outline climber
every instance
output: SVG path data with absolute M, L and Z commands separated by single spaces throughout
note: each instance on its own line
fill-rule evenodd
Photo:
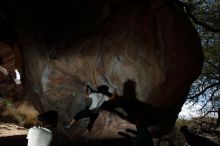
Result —
M 200 136 L 194 134 L 190 132 L 187 126 L 183 126 L 180 128 L 180 132 L 182 132 L 186 139 L 188 144 L 191 146 L 217 146 L 217 144 L 215 144 L 215 143 L 211 141 L 207 138 Z
M 96 119 L 98 118 L 100 110 L 101 107 L 104 102 L 110 100 L 110 99 L 114 99 L 117 94 L 115 90 L 113 93 L 108 92 L 109 87 L 105 85 L 102 85 L 97 88 L 97 91 L 92 90 L 92 88 L 88 85 L 86 85 L 85 96 L 90 98 L 92 99 L 92 103 L 81 111 L 77 113 L 69 124 L 64 126 L 64 128 L 70 128 L 72 124 L 73 124 L 78 120 L 82 119 L 83 118 L 89 117 L 90 118 L 89 125 L 88 123 L 87 129 L 85 133 L 86 134 L 90 131 L 91 131 L 93 125 Z
M 1 65 L 3 65 L 3 59 L 0 55 L 0 73 L 1 71 L 6 77 L 8 75 L 8 71 L 3 67 Z M 4 99 L 4 96 L 0 90 L 0 99 Z M 1 81 L 0 84 L 5 82 L 3 81 Z
M 5 76 L 9 77 L 9 79 L 13 78 L 14 82 L 18 85 L 22 84 L 21 83 L 20 79 L 20 75 L 17 69 L 14 70 L 14 73 L 10 73 L 6 68 L 2 67 L 3 63 L 3 60 L 1 56 L 0 57 L 0 72 L 2 72 Z M 1 83 L 4 83 L 6 81 L 1 81 Z M 14 77 L 15 75 L 15 79 Z
M 8 73 L 7 69 L 4 68 L 4 67 L 1 66 L 3 65 L 3 60 L 2 59 L 0 59 L 0 72 L 2 72 L 6 76 L 10 73 Z M 1 58 L 1 57 L 0 57 Z

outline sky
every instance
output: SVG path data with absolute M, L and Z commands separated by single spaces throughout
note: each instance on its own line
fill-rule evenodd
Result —
M 186 119 L 190 120 L 191 118 L 203 116 L 199 111 L 200 108 L 201 110 L 202 104 L 200 103 L 196 104 L 192 106 L 192 103 L 190 103 L 186 102 L 183 106 L 181 112 L 179 114 L 178 118 L 181 119 Z M 208 116 L 217 117 L 216 113 L 215 115 L 213 114 L 208 114 L 210 115 Z
M 185 103 L 182 108 L 181 112 L 179 114 L 178 118 L 183 119 L 191 119 L 193 117 L 198 117 L 200 114 L 199 115 L 198 111 L 201 107 L 201 105 L 197 104 L 192 107 L 191 108 L 191 104 L 189 103 Z

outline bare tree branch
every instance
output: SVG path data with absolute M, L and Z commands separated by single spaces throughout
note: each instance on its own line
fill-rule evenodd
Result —
M 210 84 L 210 85 L 205 87 L 203 90 L 196 94 L 192 96 L 188 97 L 188 99 L 193 99 L 198 97 L 203 94 L 209 89 L 215 86 L 220 85 L 220 83 L 212 83 L 214 84 Z
M 215 113 L 219 111 L 215 110 L 211 110 L 213 111 L 208 111 L 199 119 L 202 119 L 206 117 L 209 113 L 213 113 L 214 112 Z
M 220 28 L 214 28 L 203 22 L 198 20 L 192 13 L 190 6 L 186 3 L 179 1 L 178 0 L 177 4 L 185 8 L 187 16 L 191 18 L 195 24 L 199 25 L 208 30 L 208 31 L 215 32 L 215 33 L 220 32 Z
M 206 61 L 206 62 L 217 70 L 219 70 L 219 68 L 213 63 L 209 61 Z
M 214 92 L 213 90 L 213 92 L 209 98 L 210 99 L 206 100 L 206 102 L 200 109 L 200 111 L 206 107 L 209 102 L 213 100 L 213 98 L 214 94 L 218 91 L 218 87 L 217 90 L 216 88 Z

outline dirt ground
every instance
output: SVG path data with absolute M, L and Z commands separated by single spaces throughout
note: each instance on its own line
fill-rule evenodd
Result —
M 27 146 L 27 141 L 26 137 L 27 133 L 27 129 L 24 128 L 16 125 L 14 124 L 4 123 L 0 123 L 0 146 Z
M 0 137 L 6 137 L 18 135 L 26 135 L 27 133 L 27 129 L 24 128 L 16 125 L 14 124 L 4 123 L 0 123 Z
M 27 132 L 28 130 L 22 127 L 18 126 L 14 124 L 4 123 L 0 123 L 0 146 L 27 146 L 27 138 L 26 140 Z M 104 146 L 102 145 L 109 146 L 114 146 L 121 145 L 132 146 L 124 139 L 103 139 L 105 140 L 95 141 L 88 141 L 85 143 L 80 144 L 83 146 Z M 77 144 L 73 144 L 71 145 L 75 145 Z
M 0 146 L 27 146 L 27 141 L 26 137 L 27 135 L 28 129 L 21 127 L 11 123 L 1 123 L 0 121 Z M 122 138 L 117 138 L 113 139 L 110 139 L 94 140 L 85 141 L 79 145 L 83 146 L 119 146 L 125 145 L 127 146 L 131 146 L 131 143 L 128 141 Z M 77 141 L 73 142 L 75 143 L 70 144 L 70 143 L 65 146 L 74 146 L 78 145 Z M 163 143 L 163 142 L 159 145 L 165 146 L 170 145 L 167 143 Z M 171 134 L 170 138 L 175 141 L 175 139 Z M 218 137 L 215 142 L 217 143 L 218 139 Z M 178 138 L 177 136 L 176 138 Z

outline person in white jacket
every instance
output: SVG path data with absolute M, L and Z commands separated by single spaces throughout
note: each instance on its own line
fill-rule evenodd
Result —
M 16 84 L 19 85 L 21 84 L 21 78 L 20 74 L 16 68 L 13 75 L 11 74 L 10 73 L 7 69 L 2 66 L 3 64 L 3 60 L 0 55 L 0 73 L 1 73 L 6 76 L 6 79 L 4 80 L 0 80 L 0 84 L 3 84 L 7 82 L 12 80 L 13 79 Z M 4 97 L 4 96 L 0 90 L 0 99 L 3 99 Z
M 16 84 L 19 85 L 21 84 L 21 78 L 20 74 L 17 69 L 14 70 L 15 74 L 15 78 L 13 79 Z M 10 74 L 8 70 L 0 65 L 0 72 L 2 72 L 5 76 L 9 76 Z M 11 76 L 13 76 L 12 74 Z
M 28 131 L 27 137 L 28 141 L 28 145 L 26 146 L 50 146 L 50 145 L 52 138 L 52 134 L 51 130 L 48 129 L 44 127 L 39 126 L 35 126 L 31 128 Z
M 59 139 L 56 135 L 56 130 L 58 122 L 58 114 L 56 111 L 52 110 L 48 111 L 37 116 L 38 120 L 39 121 L 41 126 L 35 126 L 29 129 L 28 132 L 27 137 L 28 141 L 28 145 L 26 146 L 59 146 L 61 145 Z

